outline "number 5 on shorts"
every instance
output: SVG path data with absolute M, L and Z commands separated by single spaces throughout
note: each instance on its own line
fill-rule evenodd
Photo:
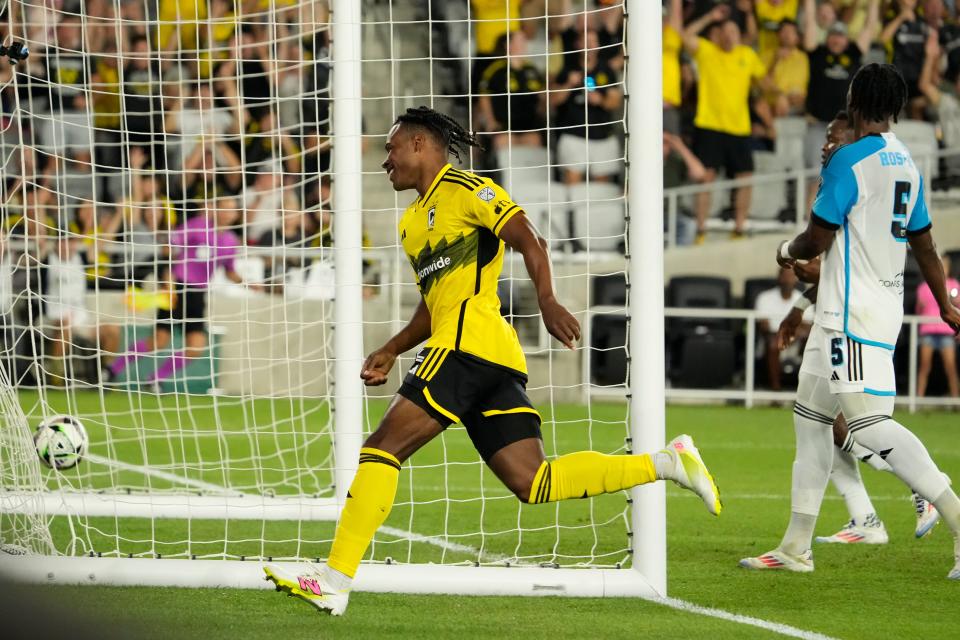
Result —
M 840 366 L 844 363 L 844 358 L 842 338 L 833 338 L 831 341 L 831 362 L 833 366 Z

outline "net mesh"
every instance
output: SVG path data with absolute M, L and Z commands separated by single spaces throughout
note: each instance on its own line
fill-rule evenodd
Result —
M 3 488 L 0 492 L 0 553 L 50 553 L 55 549 L 43 516 L 42 501 L 43 483 L 38 467 L 37 457 L 27 420 L 18 404 L 5 370 L 0 367 L 0 475 Z
M 12 259 L 2 277 L 11 284 L 3 359 L 25 416 L 14 430 L 22 455 L 17 467 L 3 458 L 4 489 L 28 478 L 43 487 L 51 540 L 60 553 L 154 557 L 323 559 L 333 537 L 333 315 L 331 118 L 331 20 L 326 2 L 161 0 L 44 3 L 10 2 L 4 37 L 27 43 L 32 56 L 1 74 L 4 240 Z M 519 333 L 530 368 L 529 392 L 542 415 L 547 457 L 589 448 L 609 453 L 628 452 L 626 405 L 605 400 L 625 388 L 622 5 L 611 2 L 419 2 L 395 0 L 363 3 L 364 342 L 368 352 L 405 325 L 420 297 L 395 230 L 412 194 L 392 192 L 383 174 L 381 146 L 397 114 L 411 106 L 427 104 L 482 132 L 488 151 L 474 153 L 460 166 L 501 183 L 541 230 L 554 256 L 557 294 L 585 326 L 584 348 L 568 353 L 546 333 L 522 259 L 508 254 L 500 287 L 503 311 Z M 373 561 L 618 566 L 629 562 L 628 512 L 624 495 L 536 507 L 521 505 L 483 465 L 461 426 L 453 426 L 404 465 L 394 510 L 366 556 Z M 55 412 L 81 417 L 90 436 L 89 454 L 77 467 L 59 473 L 38 465 L 29 442 L 29 427 Z M 368 390 L 365 430 L 373 431 L 415 353 L 402 355 L 386 387 Z

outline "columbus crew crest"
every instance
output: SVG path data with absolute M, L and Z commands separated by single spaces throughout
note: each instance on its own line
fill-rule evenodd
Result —
M 427 218 L 427 223 L 428 230 L 433 230 L 435 224 L 436 206 L 432 206 L 428 211 Z

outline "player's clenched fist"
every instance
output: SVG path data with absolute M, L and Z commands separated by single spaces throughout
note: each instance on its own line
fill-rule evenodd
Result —
M 387 377 L 397 357 L 391 350 L 382 347 L 369 355 L 363 365 L 360 375 L 366 386 L 378 386 L 383 384 L 387 381 Z

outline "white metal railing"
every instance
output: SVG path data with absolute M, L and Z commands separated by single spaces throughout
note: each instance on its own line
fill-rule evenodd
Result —
M 715 196 L 734 189 L 774 184 L 783 184 L 785 190 L 792 180 L 794 192 L 793 204 L 794 212 L 793 220 L 796 227 L 802 227 L 807 217 L 807 181 L 819 176 L 820 166 L 807 168 L 791 169 L 769 173 L 755 174 L 746 178 L 719 180 L 704 184 L 691 184 L 664 190 L 666 225 L 665 237 L 666 247 L 671 248 L 677 245 L 678 218 L 681 198 L 685 198 L 708 192 Z M 921 168 L 921 173 L 928 182 L 941 158 L 951 157 L 960 155 L 960 149 L 941 149 L 934 152 L 914 155 L 914 159 Z M 929 207 L 933 192 L 928 183 L 925 193 Z
M 667 386 L 666 400 L 734 401 L 741 402 L 749 409 L 757 403 L 788 402 L 795 398 L 795 391 L 773 391 L 756 389 L 755 380 L 756 344 L 756 326 L 760 314 L 753 310 L 702 308 L 665 308 L 665 318 L 717 319 L 740 320 L 745 322 L 743 386 L 717 389 L 693 389 Z M 904 315 L 904 325 L 908 333 L 908 393 L 898 393 L 896 402 L 912 413 L 919 408 L 960 408 L 960 398 L 940 397 L 917 397 L 917 366 L 918 328 L 920 324 L 940 321 L 940 317 Z M 583 368 L 585 385 L 591 397 L 623 398 L 627 392 L 623 385 L 601 386 L 593 384 L 591 379 L 590 358 L 591 349 L 585 349 Z M 587 333 L 591 330 L 593 318 L 597 316 L 624 315 L 626 310 L 620 306 L 593 306 L 588 309 L 585 325 Z M 589 332 L 585 337 L 585 344 L 591 345 Z

